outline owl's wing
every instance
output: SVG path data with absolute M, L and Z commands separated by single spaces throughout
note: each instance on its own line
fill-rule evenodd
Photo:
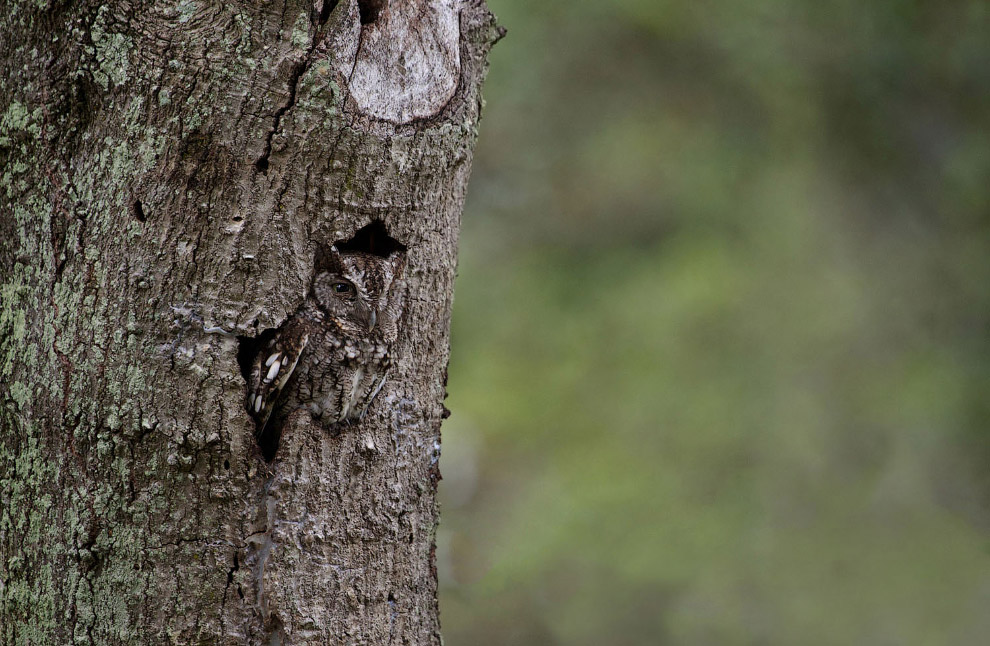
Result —
M 248 392 L 247 407 L 256 422 L 256 432 L 260 437 L 284 387 L 290 378 L 309 339 L 309 329 L 300 321 L 290 321 L 257 355 L 253 364 Z

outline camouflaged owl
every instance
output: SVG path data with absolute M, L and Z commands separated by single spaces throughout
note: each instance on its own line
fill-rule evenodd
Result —
M 260 438 L 273 417 L 283 419 L 294 410 L 304 408 L 326 424 L 360 420 L 384 384 L 390 364 L 389 350 L 397 335 L 397 329 L 403 306 L 402 274 L 405 262 L 404 254 L 396 251 L 385 257 L 362 252 L 342 252 L 333 247 L 325 264 L 315 276 L 311 292 L 301 307 L 254 357 L 248 385 L 247 408 L 256 421 L 256 433 Z

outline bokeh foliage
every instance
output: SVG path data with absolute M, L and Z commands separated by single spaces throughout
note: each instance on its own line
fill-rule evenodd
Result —
M 977 1 L 851 1 L 488 0 L 510 35 L 493 51 L 485 117 L 463 226 L 448 405 L 454 412 L 444 429 L 443 524 L 439 531 L 442 617 L 447 645 L 807 644 L 985 644 L 990 629 L 990 5 Z

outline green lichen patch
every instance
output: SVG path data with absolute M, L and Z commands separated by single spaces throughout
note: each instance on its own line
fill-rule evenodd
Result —
M 0 286 L 0 332 L 0 379 L 5 380 L 13 374 L 18 355 L 18 350 L 21 346 L 26 333 L 26 313 L 18 304 L 27 287 L 21 280 L 23 272 L 16 271 L 23 265 L 18 265 L 15 269 L 14 281 Z
M 99 69 L 93 72 L 94 79 L 104 90 L 108 90 L 111 83 L 115 86 L 119 86 L 127 82 L 130 63 L 130 52 L 133 48 L 133 43 L 130 37 L 123 34 L 109 32 L 107 22 L 108 6 L 102 6 L 99 11 L 90 32 L 91 38 L 95 48 L 96 58 Z
M 15 133 L 22 132 L 26 133 L 36 139 L 41 133 L 40 123 L 41 111 L 39 107 L 30 112 L 24 104 L 14 100 L 0 117 L 0 146 L 9 146 L 13 143 Z
M 310 23 L 308 13 L 302 12 L 298 17 L 293 26 L 290 39 L 293 47 L 304 50 L 309 48 L 310 41 L 310 33 L 309 35 Z
M 176 8 L 178 12 L 178 23 L 185 23 L 192 19 L 195 15 L 197 10 L 197 6 L 194 0 L 182 0 L 177 4 Z

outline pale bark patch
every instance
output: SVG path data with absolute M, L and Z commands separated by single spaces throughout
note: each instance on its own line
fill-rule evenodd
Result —
M 456 93 L 460 71 L 459 39 L 460 35 L 459 19 L 461 0 L 396 0 L 381 7 L 373 21 L 349 30 L 358 40 L 351 70 L 342 70 L 349 79 L 349 90 L 358 110 L 368 116 L 400 124 L 431 117 L 439 113 Z

